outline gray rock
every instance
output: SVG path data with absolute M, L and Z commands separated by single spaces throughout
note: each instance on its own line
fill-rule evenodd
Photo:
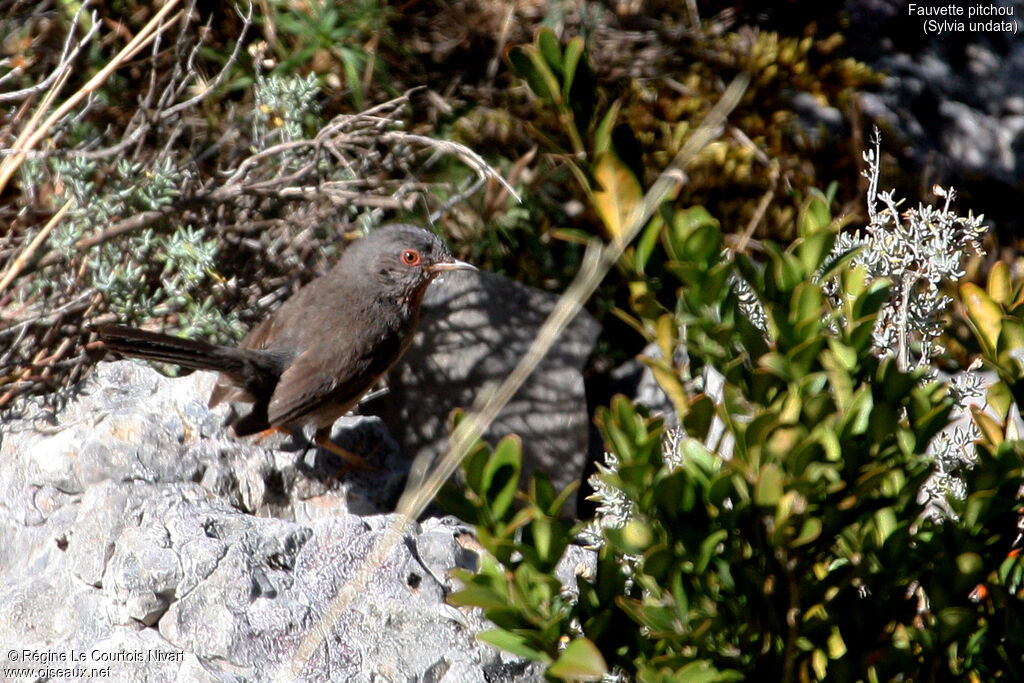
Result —
M 511 372 L 532 342 L 558 297 L 484 272 L 458 272 L 431 286 L 424 300 L 419 328 L 411 348 L 387 377 L 388 394 L 365 405 L 361 410 L 379 415 L 410 455 L 435 455 L 444 449 L 449 431 L 449 416 L 454 408 L 469 407 L 478 394 L 496 386 Z M 585 464 L 589 423 L 582 370 L 593 349 L 600 327 L 590 315 L 582 311 L 484 436 L 493 442 L 512 432 L 522 436 L 524 451 L 524 478 L 537 469 L 545 470 L 559 489 L 580 478 Z
M 885 152 L 905 156 L 913 167 L 926 169 L 928 178 L 961 191 L 961 206 L 971 206 L 1008 235 L 1019 233 L 1020 214 L 1005 198 L 1024 182 L 1024 130 L 1020 106 L 1024 98 L 1024 43 L 1013 30 L 987 25 L 987 19 L 1021 21 L 1021 3 L 1004 0 L 984 5 L 1014 11 L 1013 16 L 982 17 L 982 26 L 972 26 L 979 18 L 956 17 L 954 21 L 963 21 L 963 30 L 926 32 L 925 18 L 908 13 L 907 3 L 896 0 L 846 0 L 842 7 L 849 20 L 844 32 L 850 53 L 886 76 L 883 83 L 873 92 L 862 95 L 861 105 L 864 121 L 880 124 L 886 137 L 882 144 Z
M 459 543 L 467 532 L 454 520 L 428 520 L 405 531 L 377 567 L 366 567 L 368 555 L 387 535 L 393 516 L 385 515 L 408 464 L 377 418 L 359 417 L 341 421 L 335 433 L 340 441 L 373 443 L 372 472 L 345 472 L 292 444 L 286 451 L 234 440 L 222 431 L 227 409 L 210 410 L 204 405 L 213 377 L 202 373 L 171 380 L 136 362 L 103 363 L 56 418 L 28 407 L 29 418 L 4 420 L 0 441 L 0 569 L 0 666 L 47 666 L 63 671 L 50 677 L 146 681 L 411 680 L 456 682 L 541 680 L 539 667 L 480 644 L 474 635 L 488 626 L 479 611 L 448 606 L 452 567 L 475 567 L 476 555 Z M 330 617 L 337 595 L 358 585 L 347 608 Z M 303 642 L 319 643 L 308 659 L 291 661 Z
M 224 430 L 232 408 L 206 406 L 215 375 L 200 372 L 172 380 L 137 362 L 101 363 L 56 415 L 36 400 L 3 421 L 0 439 L 0 640 L 7 645 L 0 664 L 75 669 L 49 676 L 147 681 L 407 680 L 456 682 L 541 680 L 540 667 L 480 644 L 474 635 L 489 627 L 479 610 L 454 608 L 445 599 L 456 587 L 449 571 L 477 566 L 469 530 L 453 519 L 429 520 L 404 531 L 376 566 L 366 566 L 372 553 L 390 534 L 391 510 L 400 493 L 414 454 L 439 447 L 446 440 L 448 411 L 470 405 L 479 391 L 503 378 L 523 353 L 555 299 L 488 275 L 477 281 L 451 277 L 435 286 L 424 310 L 422 331 L 406 362 L 391 377 L 391 393 L 367 406 L 383 414 L 346 417 L 336 423 L 332 439 L 365 458 L 369 470 L 346 469 L 340 460 L 289 437 L 238 440 Z M 597 336 L 596 323 L 583 315 L 501 417 L 491 434 L 521 433 L 532 467 L 546 467 L 563 486 L 579 476 L 586 450 L 588 421 L 581 370 Z M 340 594 L 350 601 L 344 610 L 335 608 Z M 313 654 L 295 661 L 300 645 Z

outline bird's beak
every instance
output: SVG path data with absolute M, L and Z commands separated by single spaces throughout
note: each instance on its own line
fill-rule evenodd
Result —
M 439 273 L 458 270 L 470 270 L 474 271 L 479 270 L 474 266 L 466 262 L 455 259 L 449 261 L 439 262 L 425 267 L 424 269 L 431 273 Z

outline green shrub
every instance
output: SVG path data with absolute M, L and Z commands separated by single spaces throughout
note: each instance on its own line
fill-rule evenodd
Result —
M 579 577 L 575 590 L 553 579 L 550 552 L 542 565 L 533 560 L 533 533 L 517 538 L 514 552 L 491 553 L 454 601 L 482 606 L 499 628 L 487 640 L 544 662 L 559 663 L 574 643 L 574 672 L 549 667 L 550 677 L 580 678 L 602 669 L 635 680 L 1017 680 L 1024 672 L 1024 569 L 1013 547 L 1019 516 L 1017 496 L 1024 482 L 1024 443 L 1006 440 L 991 449 L 979 448 L 976 467 L 963 471 L 965 496 L 948 500 L 949 517 L 928 515 L 921 488 L 935 468 L 928 444 L 949 423 L 954 404 L 945 384 L 925 380 L 926 368 L 902 369 L 894 357 L 880 357 L 874 345 L 877 316 L 890 299 L 890 285 L 854 263 L 857 251 L 835 251 L 836 232 L 825 205 L 811 198 L 801 213 L 800 236 L 787 250 L 767 242 L 764 267 L 723 251 L 719 225 L 704 210 L 663 211 L 640 240 L 629 264 L 639 278 L 660 243 L 666 279 L 659 285 L 676 296 L 671 307 L 641 296 L 635 300 L 634 325 L 663 346 L 662 358 L 648 360 L 675 403 L 681 427 L 672 431 L 621 396 L 599 412 L 598 423 L 611 457 L 596 479 L 602 511 L 588 526 L 599 542 L 596 575 Z M 698 388 L 703 366 L 712 366 L 726 378 L 722 395 L 713 398 Z M 715 417 L 721 421 L 732 450 L 727 458 L 706 444 Z M 470 480 L 468 505 L 480 511 L 498 497 Z M 485 537 L 508 532 L 479 511 L 469 516 Z M 761 324 L 752 321 L 744 290 L 756 299 Z M 567 537 L 545 539 L 548 549 L 564 547 Z M 529 617 L 546 604 L 545 620 Z M 506 445 L 501 456 L 509 463 L 513 449 Z
M 940 316 L 948 304 L 939 286 L 959 277 L 963 252 L 982 232 L 979 218 L 961 219 L 950 210 L 951 192 L 941 210 L 923 207 L 898 217 L 892 193 L 878 193 L 877 147 L 871 165 L 870 225 L 863 236 L 839 238 L 829 195 L 814 191 L 796 199 L 788 249 L 765 240 L 763 263 L 725 249 L 720 223 L 705 209 L 662 206 L 618 265 L 629 286 L 629 310 L 617 313 L 661 352 L 644 360 L 676 409 L 672 429 L 620 395 L 596 414 L 608 455 L 592 480 L 599 512 L 573 529 L 595 544 L 596 569 L 565 586 L 534 556 L 530 534 L 512 535 L 515 551 L 496 553 L 487 545 L 483 567 L 452 600 L 482 607 L 498 628 L 487 640 L 549 664 L 548 676 L 567 680 L 606 677 L 641 681 L 798 680 L 1018 680 L 1024 673 L 1024 569 L 1020 557 L 1020 493 L 1024 484 L 1024 442 L 1011 438 L 1009 422 L 981 429 L 992 436 L 959 471 L 962 485 L 936 515 L 923 489 L 937 467 L 929 447 L 950 422 L 960 397 L 932 374 Z M 572 65 L 585 63 L 579 45 L 562 48 L 543 35 L 511 57 L 531 88 L 557 112 L 573 153 L 576 175 L 612 240 L 642 197 L 643 168 L 609 133 L 616 111 L 590 114 L 574 98 Z M 989 397 L 1001 417 L 1009 417 L 1008 404 L 1020 401 L 1020 294 L 1001 274 L 985 294 L 965 291 L 970 318 L 1001 380 Z M 466 476 L 468 515 L 486 539 L 509 531 L 482 512 L 496 497 L 469 474 L 486 468 L 482 453 Z M 909 274 L 882 262 L 926 233 L 937 240 Z M 545 537 L 546 547 L 565 548 L 568 538 Z M 723 379 L 720 392 L 708 389 L 711 370 Z M 538 507 L 528 496 L 522 514 L 537 516 Z M 505 444 L 501 457 L 512 464 L 516 450 Z

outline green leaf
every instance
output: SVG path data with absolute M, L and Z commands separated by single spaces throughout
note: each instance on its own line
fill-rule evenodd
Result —
M 687 433 L 698 439 L 702 440 L 706 438 L 715 415 L 715 403 L 705 394 L 700 394 L 692 399 L 684 416 L 683 421 Z
M 988 280 L 986 287 L 986 292 L 991 299 L 998 304 L 1004 307 L 1008 307 L 1012 305 L 1014 297 L 1014 290 L 1011 273 L 1008 264 L 1004 261 L 999 260 L 995 263 L 989 273 Z
M 887 507 L 877 510 L 873 518 L 875 535 L 875 542 L 880 548 L 896 528 L 898 523 L 896 512 L 893 507 Z
M 972 405 L 970 409 L 975 424 L 981 433 L 983 440 L 996 447 L 1004 441 L 1003 428 L 997 421 L 977 407 Z
M 776 352 L 771 352 L 763 355 L 758 359 L 758 365 L 766 371 L 784 382 L 790 382 L 796 379 L 791 365 L 788 358 L 780 353 Z
M 972 552 L 959 553 L 955 559 L 958 571 L 965 576 L 972 577 L 980 573 L 984 570 L 984 562 L 979 554 Z
M 838 273 L 846 269 L 855 256 L 862 250 L 858 248 L 852 248 L 838 254 L 833 255 L 829 255 L 821 266 L 821 270 L 818 282 L 827 281 L 831 279 Z
M 556 76 L 562 76 L 564 66 L 562 56 L 562 51 L 559 42 L 552 29 L 543 26 L 537 33 L 534 41 L 539 52 L 543 57 L 548 66 Z
M 641 520 L 633 518 L 629 520 L 622 528 L 616 531 L 621 532 L 619 536 L 619 541 L 621 545 L 628 553 L 635 554 L 643 553 L 650 546 L 654 540 L 654 535 L 649 525 Z
M 569 535 L 561 522 L 543 517 L 538 517 L 531 522 L 527 528 L 529 535 L 523 539 L 529 544 L 536 555 L 535 561 L 542 570 L 554 569 L 561 557 L 569 541 Z
M 558 81 L 536 47 L 531 45 L 513 47 L 507 51 L 507 59 L 513 68 L 526 82 L 535 95 L 553 104 L 557 104 L 560 98 L 558 85 Z
M 794 548 L 814 541 L 820 536 L 823 526 L 822 518 L 816 517 L 810 517 L 805 519 L 798 535 L 791 541 L 789 545 Z
M 1013 404 L 1013 397 L 1009 388 L 1005 382 L 999 381 L 990 386 L 987 393 L 987 400 L 989 405 L 995 412 L 1000 421 L 1005 421 L 1010 408 Z
M 600 680 L 608 671 L 607 665 L 601 653 L 592 641 L 585 638 L 576 638 L 560 653 L 557 660 L 548 668 L 547 673 L 552 676 L 572 681 L 593 681 Z
M 875 379 L 876 396 L 881 396 L 885 401 L 898 406 L 912 391 L 918 384 L 918 378 L 914 373 L 901 371 L 895 361 L 887 358 L 878 368 Z
M 670 258 L 675 261 L 688 261 L 685 245 L 691 234 L 702 228 L 711 227 L 720 230 L 719 223 L 703 206 L 696 206 L 675 213 L 670 229 L 666 233 L 665 246 Z M 704 240 L 699 240 L 693 244 L 698 253 L 701 249 L 701 245 Z
M 664 227 L 664 222 L 660 215 L 656 214 L 643 230 L 637 241 L 632 264 L 633 268 L 638 274 L 642 275 L 658 241 L 661 232 Z
M 737 253 L 734 257 L 736 266 L 743 278 L 757 294 L 759 299 L 764 299 L 764 278 L 763 271 L 757 267 L 751 259 L 745 255 Z
M 510 511 L 518 486 L 521 467 L 521 443 L 518 435 L 509 435 L 501 440 L 485 464 L 481 479 L 482 491 L 485 496 L 495 520 L 504 520 Z
M 1001 321 L 1001 328 L 996 347 L 998 361 L 1001 366 L 1009 367 L 1011 362 L 1009 356 L 1012 352 L 1024 350 L 1024 319 L 1012 316 L 1004 316 Z
M 828 230 L 833 222 L 827 197 L 818 190 L 812 190 L 809 197 L 804 201 L 798 214 L 797 221 L 798 234 L 803 238 L 816 237 L 823 234 L 830 235 L 835 233 Z M 808 272 L 812 271 L 820 263 L 820 259 L 811 261 L 813 265 L 808 265 Z M 830 252 L 830 247 L 821 253 Z
M 791 300 L 791 311 L 790 315 L 791 321 L 795 323 L 811 322 L 815 325 L 810 332 L 805 332 L 803 336 L 810 334 L 820 335 L 820 324 L 823 320 L 825 311 L 824 302 L 824 294 L 819 286 L 808 282 L 802 282 L 795 288 Z
M 529 485 L 530 500 L 545 514 L 552 514 L 549 509 L 553 504 L 556 499 L 556 491 L 547 474 L 543 470 L 538 470 L 531 474 Z
M 621 100 L 615 100 L 609 107 L 607 111 L 597 126 L 594 133 L 594 147 L 593 151 L 596 156 L 603 152 L 612 151 L 612 132 L 617 124 L 618 116 L 621 106 Z
M 798 260 L 793 256 L 784 252 L 774 243 L 767 241 L 763 245 L 769 254 L 770 260 L 765 269 L 765 290 L 769 299 L 775 301 L 783 301 L 787 299 L 790 292 L 803 280 L 805 274 Z M 765 301 L 765 306 L 769 305 L 771 301 Z
M 584 53 L 585 45 L 583 38 L 579 36 L 576 36 L 570 40 L 566 46 L 562 63 L 562 76 L 563 82 L 562 89 L 563 99 L 569 101 L 575 79 L 577 68 Z
M 551 230 L 551 236 L 555 238 L 566 242 L 578 244 L 587 247 L 599 239 L 594 234 L 577 228 L 556 228 Z
M 697 561 L 694 565 L 694 572 L 699 575 L 704 573 L 714 556 L 718 551 L 718 545 L 724 542 L 728 537 L 728 531 L 724 529 L 717 529 L 701 542 Z
M 977 619 L 972 609 L 964 607 L 948 607 L 937 612 L 938 631 L 940 639 L 944 641 L 949 641 L 962 636 L 977 624 Z
M 658 544 L 648 549 L 644 554 L 642 564 L 642 569 L 643 573 L 656 579 L 659 583 L 663 583 L 667 578 L 668 573 L 675 564 L 675 555 L 669 547 L 664 544 Z
M 506 608 L 508 604 L 507 597 L 495 592 L 492 588 L 482 585 L 470 584 L 447 597 L 451 605 L 480 607 L 485 610 Z
M 465 474 L 468 488 L 482 496 L 485 494 L 486 487 L 484 483 L 484 474 L 490 455 L 489 449 L 482 442 L 478 442 L 473 448 L 464 463 L 463 467 Z
M 561 515 L 562 510 L 570 498 L 580 486 L 581 482 L 577 480 L 565 486 L 552 501 L 550 505 L 543 511 L 548 515 L 552 517 L 557 517 Z
M 686 416 L 689 406 L 685 388 L 676 370 L 663 358 L 652 358 L 645 356 L 638 356 L 640 361 L 647 365 L 659 386 L 671 400 L 678 416 Z M 671 320 L 671 316 L 665 316 L 661 319 Z
M 683 247 L 684 258 L 702 265 L 709 264 L 721 251 L 722 242 L 720 229 L 714 224 L 703 224 L 696 227 L 685 240 Z
M 494 629 L 477 633 L 477 639 L 518 656 L 534 661 L 547 663 L 551 661 L 551 657 L 546 653 L 536 648 L 532 641 L 524 636 L 501 629 Z
M 855 300 L 853 308 L 853 320 L 859 322 L 866 319 L 871 319 L 873 328 L 873 320 L 884 303 L 888 300 L 891 287 L 887 280 L 879 278 L 872 280 L 865 291 Z
M 983 490 L 981 491 L 976 491 L 968 495 L 963 515 L 963 523 L 966 528 L 975 532 L 979 531 L 981 526 L 986 522 L 989 516 L 989 512 L 996 495 L 996 491 L 990 490 Z
M 762 506 L 775 506 L 782 497 L 784 488 L 784 476 L 782 472 L 775 464 L 770 463 L 763 466 L 760 471 L 760 475 L 755 485 L 754 494 L 754 503 Z
M 834 233 L 827 231 L 816 232 L 801 240 L 797 245 L 796 252 L 805 272 L 814 273 L 823 263 L 830 254 L 836 238 Z
M 476 503 L 471 501 L 469 496 L 467 496 L 462 486 L 450 480 L 442 487 L 435 500 L 447 514 L 451 514 L 468 523 L 476 525 L 483 521 L 479 513 L 479 509 Z
M 680 676 L 679 680 L 689 683 L 728 683 L 734 681 L 741 681 L 745 678 L 741 672 L 731 670 L 721 671 L 714 667 L 712 663 L 707 661 L 696 661 L 688 664 L 679 671 Z
M 856 351 L 851 347 L 843 343 L 839 340 L 833 337 L 828 337 L 827 341 L 829 349 L 832 353 L 834 357 L 839 363 L 840 368 L 847 373 L 852 372 L 857 367 L 858 359 Z

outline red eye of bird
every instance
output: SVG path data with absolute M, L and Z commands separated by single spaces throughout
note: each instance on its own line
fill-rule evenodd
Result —
M 407 249 L 402 252 L 401 258 L 403 263 L 408 266 L 417 266 L 421 261 L 421 257 L 418 251 L 410 249 Z

